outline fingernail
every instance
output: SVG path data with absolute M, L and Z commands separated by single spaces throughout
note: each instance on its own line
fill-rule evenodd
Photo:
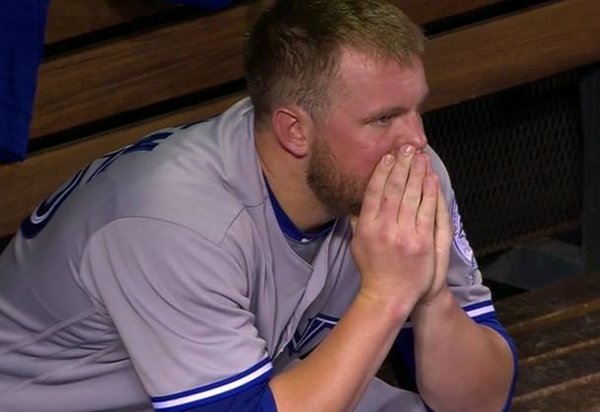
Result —
M 400 154 L 405 157 L 408 157 L 415 153 L 415 149 L 413 146 L 409 145 L 405 145 L 400 148 Z
M 393 164 L 395 159 L 393 155 L 388 153 L 389 154 L 384 155 L 383 160 L 383 162 L 385 166 L 389 166 Z

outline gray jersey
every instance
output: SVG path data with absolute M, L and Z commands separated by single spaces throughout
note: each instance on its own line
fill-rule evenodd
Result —
M 360 281 L 349 251 L 350 229 L 345 219 L 338 219 L 310 264 L 296 254 L 279 228 L 257 159 L 253 137 L 253 110 L 248 100 L 243 100 L 219 117 L 199 124 L 162 130 L 129 147 L 100 158 L 75 175 L 30 216 L 0 258 L 0 411 L 77 411 L 153 407 L 157 410 L 174 410 L 188 406 L 201 406 L 264 381 L 313 349 L 335 325 L 353 299 Z M 452 206 L 456 233 L 447 280 L 458 301 L 474 319 L 494 313 L 488 289 L 481 285 L 481 277 L 461 227 L 447 173 L 438 157 L 432 152 L 434 167 L 441 177 L 446 197 Z M 395 392 L 397 405 L 415 405 L 414 394 Z

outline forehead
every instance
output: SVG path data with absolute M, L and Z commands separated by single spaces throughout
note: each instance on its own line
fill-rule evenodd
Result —
M 355 50 L 346 49 L 341 52 L 337 75 L 332 85 L 332 94 L 338 103 L 351 103 L 355 101 L 360 101 L 362 105 L 371 104 L 388 104 L 399 105 L 409 108 L 420 105 L 427 94 L 428 90 L 424 69 L 421 59 L 416 56 L 411 62 L 403 63 L 393 60 L 375 57 Z

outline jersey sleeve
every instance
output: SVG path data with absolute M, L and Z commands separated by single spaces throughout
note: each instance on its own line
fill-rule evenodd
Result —
M 149 218 L 126 218 L 112 222 L 94 235 L 86 247 L 80 270 L 82 284 L 97 301 L 98 310 L 105 311 L 112 322 L 139 378 L 152 400 L 154 408 L 159 411 L 198 410 L 226 410 L 273 410 L 274 404 L 267 384 L 272 372 L 271 360 L 267 354 L 265 341 L 258 334 L 250 308 L 249 290 L 250 286 L 248 261 L 239 245 L 225 238 L 218 245 L 186 227 L 177 224 Z M 246 409 L 230 406 L 243 399 Z
M 514 391 L 517 369 L 517 353 L 513 340 L 497 318 L 490 290 L 482 282 L 482 275 L 479 269 L 473 252 L 465 233 L 455 196 L 450 183 L 450 179 L 443 163 L 434 151 L 429 149 L 432 159 L 432 166 L 440 178 L 443 193 L 447 202 L 454 231 L 447 276 L 447 283 L 454 297 L 469 317 L 479 324 L 492 328 L 505 339 L 512 353 L 514 369 L 513 379 L 509 396 L 505 407 L 506 411 L 510 410 L 510 405 Z M 401 362 L 398 366 L 399 378 L 403 387 L 415 390 L 415 364 L 412 325 L 409 320 L 403 327 L 396 341 L 396 347 L 401 353 L 401 357 L 396 358 Z

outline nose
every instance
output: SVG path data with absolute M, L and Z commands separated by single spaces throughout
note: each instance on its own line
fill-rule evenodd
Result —
M 427 144 L 427 138 L 424 129 L 422 119 L 420 113 L 414 113 L 407 117 L 407 118 L 403 128 L 399 134 L 397 142 L 399 147 L 406 144 L 413 146 L 418 151 L 423 150 Z
M 408 144 L 414 146 L 417 151 L 421 151 L 422 150 L 426 147 L 427 143 L 427 138 L 425 134 L 423 129 L 422 128 L 419 130 L 414 132 L 409 138 Z

